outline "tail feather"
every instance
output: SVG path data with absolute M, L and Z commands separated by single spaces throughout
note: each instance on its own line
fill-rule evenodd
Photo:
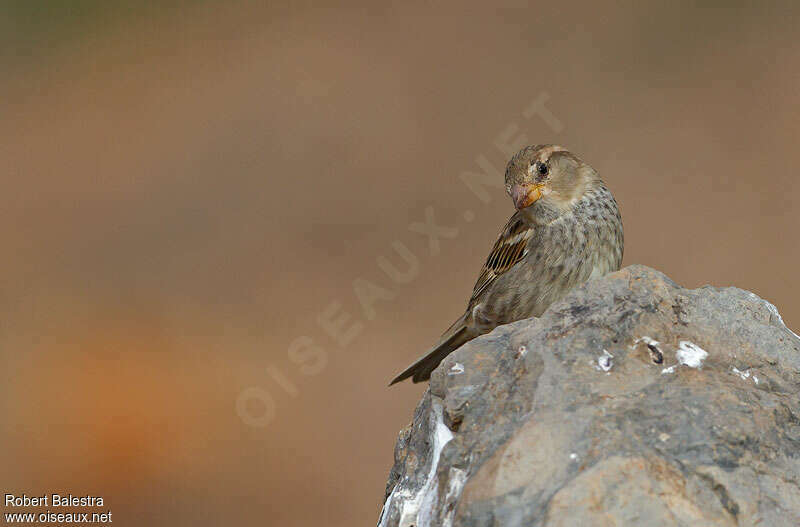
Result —
M 414 384 L 428 380 L 433 371 L 446 356 L 476 336 L 463 323 L 463 317 L 454 324 L 442 338 L 436 346 L 394 378 L 389 385 L 390 386 L 411 377 Z

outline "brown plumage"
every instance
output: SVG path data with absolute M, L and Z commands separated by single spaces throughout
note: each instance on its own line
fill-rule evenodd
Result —
M 553 145 L 537 145 L 524 148 L 512 157 L 507 166 L 505 176 L 506 188 L 517 209 L 500 233 L 479 275 L 466 311 L 446 332 L 431 350 L 392 380 L 391 385 L 410 377 L 416 382 L 426 381 L 443 358 L 466 342 L 490 331 L 496 326 L 531 317 L 538 317 L 554 302 L 578 285 L 619 269 L 622 261 L 624 242 L 622 224 L 616 201 L 594 169 L 564 148 Z

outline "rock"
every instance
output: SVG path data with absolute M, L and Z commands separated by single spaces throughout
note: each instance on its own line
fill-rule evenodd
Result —
M 684 526 L 800 526 L 800 338 L 785 327 L 775 307 L 749 292 L 734 288 L 685 290 L 657 271 L 634 265 L 575 290 L 540 317 L 506 325 L 468 343 L 445 359 L 435 372 L 410 425 L 399 436 L 379 526 L 395 526 Z

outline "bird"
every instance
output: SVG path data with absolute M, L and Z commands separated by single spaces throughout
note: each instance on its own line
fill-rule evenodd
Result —
M 510 158 L 505 171 L 505 188 L 512 200 L 516 210 L 502 229 L 479 274 L 464 314 L 454 322 L 431 349 L 392 380 L 390 386 L 411 377 L 414 383 L 429 380 L 431 373 L 446 356 L 467 342 L 501 325 L 528 318 L 541 316 L 549 306 L 563 297 L 575 287 L 620 269 L 624 248 L 623 225 L 616 200 L 595 169 L 568 150 L 558 145 L 547 144 L 524 147 Z

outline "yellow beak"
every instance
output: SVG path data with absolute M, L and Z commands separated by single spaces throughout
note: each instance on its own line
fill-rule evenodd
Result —
M 537 184 L 523 185 L 515 184 L 512 189 L 511 195 L 515 206 L 518 210 L 528 207 L 534 203 L 542 197 L 542 189 L 544 185 Z

